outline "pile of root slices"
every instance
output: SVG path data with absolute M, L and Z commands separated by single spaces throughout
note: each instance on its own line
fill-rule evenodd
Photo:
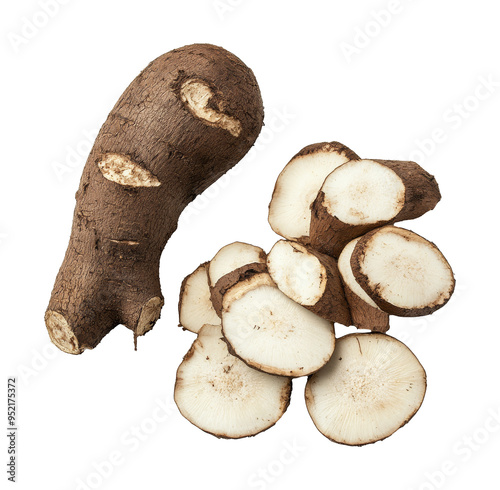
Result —
M 258 246 L 237 242 L 224 246 L 210 261 L 201 265 L 182 282 L 179 304 L 180 326 L 199 335 L 178 368 L 174 398 L 182 415 L 199 428 L 218 437 L 233 438 L 252 436 L 274 425 L 286 411 L 290 401 L 292 377 L 308 376 L 305 392 L 307 409 L 318 430 L 330 440 L 347 445 L 363 445 L 384 439 L 408 422 L 421 406 L 426 389 L 426 373 L 414 354 L 402 343 L 386 333 L 389 328 L 389 315 L 408 317 L 428 315 L 445 305 L 453 293 L 455 281 L 450 265 L 436 246 L 412 231 L 394 226 L 395 222 L 415 218 L 434 208 L 441 196 L 435 179 L 413 161 L 363 160 L 343 145 L 335 142 L 310 145 L 299 152 L 285 167 L 278 178 L 269 208 L 269 222 L 273 230 L 284 238 L 278 241 L 267 254 Z M 336 339 L 334 323 L 371 331 L 348 334 Z

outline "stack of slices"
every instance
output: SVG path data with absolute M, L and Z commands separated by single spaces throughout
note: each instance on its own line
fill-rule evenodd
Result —
M 426 389 L 426 374 L 416 357 L 403 343 L 385 333 L 389 328 L 389 315 L 408 317 L 428 315 L 445 305 L 453 293 L 455 282 L 451 267 L 435 245 L 412 231 L 394 226 L 396 222 L 415 218 L 434 208 L 441 196 L 435 179 L 414 162 L 361 159 L 347 147 L 335 142 L 311 145 L 300 151 L 285 167 L 278 178 L 269 208 L 269 224 L 282 237 L 268 253 L 254 245 L 238 242 L 225 246 L 208 262 L 201 265 L 182 282 L 179 305 L 180 326 L 199 335 L 178 369 L 175 390 L 175 400 L 182 414 L 200 429 L 220 437 L 237 438 L 254 435 L 274 425 L 289 406 L 293 377 L 308 376 L 305 394 L 308 409 L 315 425 L 330 440 L 349 445 L 363 445 L 383 439 L 405 424 L 420 408 Z M 352 325 L 372 332 L 350 334 L 336 339 L 334 324 Z

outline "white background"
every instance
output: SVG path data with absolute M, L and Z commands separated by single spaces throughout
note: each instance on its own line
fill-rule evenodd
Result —
M 207 488 L 213 489 L 370 488 L 389 490 L 499 488 L 500 418 L 498 287 L 497 245 L 500 88 L 498 2 L 483 0 L 238 1 L 66 0 L 44 15 L 41 0 L 2 2 L 1 26 L 2 36 L 2 157 L 0 233 L 3 390 L 9 375 L 18 377 L 18 488 L 43 490 Z M 278 238 L 267 225 L 267 208 L 276 177 L 292 155 L 309 143 L 339 140 L 365 158 L 414 159 L 437 177 L 443 197 L 435 210 L 407 226 L 438 244 L 454 268 L 458 289 L 447 307 L 429 318 L 392 320 L 391 334 L 408 343 L 428 372 L 428 391 L 421 410 L 410 423 L 387 440 L 360 448 L 335 445 L 320 434 L 308 416 L 303 399 L 304 379 L 295 379 L 291 407 L 276 426 L 256 437 L 237 441 L 219 440 L 197 429 L 180 416 L 172 400 L 176 369 L 195 336 L 178 328 L 177 300 L 180 281 L 200 263 L 211 258 L 220 247 L 238 239 L 269 249 Z M 218 43 L 236 54 L 254 70 L 263 94 L 267 125 L 255 148 L 228 177 L 195 201 L 163 253 L 160 274 L 166 303 L 160 320 L 134 353 L 132 332 L 119 326 L 94 350 L 74 357 L 52 349 L 42 318 L 67 245 L 78 182 L 95 133 L 126 86 L 151 60 L 170 49 L 194 42 Z M 7 437 L 1 437 L 2 485 L 6 481 Z M 338 326 L 338 335 L 354 330 Z

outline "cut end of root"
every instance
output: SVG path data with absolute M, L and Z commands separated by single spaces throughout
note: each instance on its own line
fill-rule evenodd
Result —
M 455 281 L 451 267 L 439 249 L 432 243 L 411 231 L 393 226 L 385 226 L 366 234 L 356 245 L 351 258 L 351 266 L 356 280 L 379 307 L 388 313 L 400 316 L 420 316 L 429 314 L 445 305 L 454 291 Z
M 131 160 L 128 156 L 112 153 L 108 153 L 98 162 L 98 166 L 101 172 L 106 179 L 123 186 L 138 187 L 157 187 L 161 185 L 160 181 L 149 171 L 138 163 Z
M 141 336 L 148 332 L 148 331 L 152 329 L 156 322 L 160 317 L 161 310 L 164 304 L 163 299 L 158 297 L 153 297 L 146 302 L 142 308 L 135 332 L 135 336 Z
M 180 95 L 181 99 L 187 106 L 192 114 L 210 125 L 228 131 L 232 136 L 237 137 L 241 134 L 242 128 L 241 122 L 235 118 L 223 113 L 223 108 L 219 102 L 218 111 L 209 106 L 209 102 L 212 98 L 214 93 L 209 85 L 205 81 L 197 79 L 190 79 L 183 83 L 180 90 Z
M 371 160 L 354 160 L 344 164 L 339 167 L 327 177 L 321 189 L 324 194 L 323 205 L 331 216 L 335 217 L 345 224 L 356 226 L 390 221 L 396 217 L 405 204 L 405 186 L 402 180 L 393 170 L 378 162 Z
M 82 353 L 85 349 L 84 347 L 80 347 L 78 340 L 63 315 L 57 312 L 50 310 L 48 310 L 45 315 L 45 322 L 51 341 L 61 350 L 66 353 L 78 355 Z

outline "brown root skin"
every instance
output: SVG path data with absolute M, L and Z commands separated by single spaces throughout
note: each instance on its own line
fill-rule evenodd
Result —
M 178 217 L 187 204 L 239 161 L 252 146 L 260 131 L 263 120 L 263 107 L 259 89 L 253 73 L 241 60 L 222 48 L 207 44 L 184 46 L 164 54 L 149 64 L 129 86 L 117 102 L 101 129 L 86 163 L 76 197 L 76 204 L 70 241 L 63 263 L 57 276 L 48 307 L 46 319 L 51 339 L 63 351 L 75 354 L 95 347 L 107 333 L 120 323 L 131 329 L 136 337 L 151 329 L 159 315 L 163 303 L 158 272 L 161 252 L 177 226 Z M 191 80 L 201 81 L 199 94 L 191 86 L 188 96 L 184 87 Z M 156 304 L 156 311 L 152 311 L 151 304 Z
M 361 225 L 352 225 L 343 222 L 335 216 L 330 215 L 326 208 L 324 191 L 320 191 L 312 206 L 312 212 L 310 232 L 310 242 L 313 247 L 322 252 L 337 258 L 346 244 L 353 239 L 365 234 L 374 229 L 382 226 L 419 217 L 434 208 L 440 200 L 441 196 L 438 185 L 434 177 L 414 162 L 408 161 L 373 160 L 391 169 L 403 182 L 405 189 L 405 202 L 398 214 L 392 220 L 382 221 Z
M 374 307 L 367 303 L 351 290 L 348 285 L 344 283 L 344 290 L 347 301 L 349 305 L 352 318 L 352 325 L 359 329 L 366 329 L 371 331 L 384 333 L 389 330 L 389 315 L 385 312 Z
M 355 247 L 351 257 L 351 264 L 352 270 L 357 282 L 376 304 L 382 310 L 390 315 L 405 317 L 414 317 L 423 316 L 431 314 L 445 305 L 449 300 L 454 292 L 455 284 L 454 277 L 451 289 L 448 295 L 443 301 L 436 304 L 420 308 L 402 308 L 388 302 L 380 295 L 378 288 L 372 288 L 368 277 L 360 271 L 360 265 L 364 257 L 366 248 L 368 243 L 374 234 L 386 227 L 373 230 L 362 237 L 358 242 Z M 412 232 L 403 228 L 392 227 L 390 225 L 386 228 L 394 228 L 401 231 L 410 233 L 416 238 L 426 242 L 439 251 L 435 244 Z

